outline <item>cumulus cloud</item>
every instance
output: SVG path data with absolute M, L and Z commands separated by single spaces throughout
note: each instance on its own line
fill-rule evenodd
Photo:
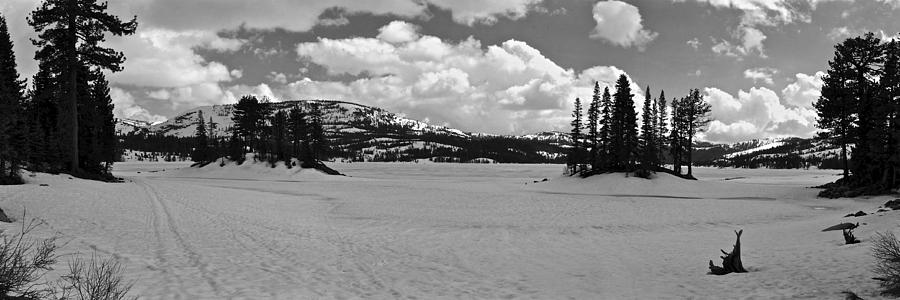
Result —
M 711 104 L 713 121 L 704 135 L 704 139 L 716 142 L 733 142 L 750 139 L 770 137 L 790 136 L 811 137 L 815 132 L 816 114 L 808 100 L 816 94 L 811 90 L 816 89 L 815 77 L 802 74 L 797 74 L 797 81 L 783 90 L 781 98 L 774 90 L 763 87 L 752 87 L 749 91 L 739 90 L 736 97 L 717 88 L 704 88 L 705 99 Z
M 119 88 L 111 88 L 110 92 L 110 96 L 114 105 L 114 108 L 113 112 L 115 117 L 145 121 L 152 123 L 158 123 L 166 120 L 165 117 L 151 113 L 146 109 L 136 104 L 133 94 Z
M 761 68 L 753 68 L 745 70 L 743 74 L 745 78 L 752 79 L 755 83 L 762 82 L 770 85 L 774 84 L 773 76 L 778 73 L 778 69 L 763 67 Z
M 825 72 L 819 71 L 812 75 L 798 73 L 795 75 L 796 81 L 788 85 L 782 90 L 782 94 L 786 103 L 787 104 L 802 108 L 812 108 L 814 103 L 821 95 L 821 88 L 824 83 L 821 77 L 827 74 Z
M 627 3 L 619 1 L 600 1 L 595 4 L 593 8 L 593 17 L 596 23 L 596 26 L 590 36 L 591 38 L 604 40 L 612 44 L 627 48 L 633 46 L 641 50 L 658 36 L 659 34 L 643 28 L 642 19 L 637 7 Z
M 221 38 L 214 34 L 202 31 L 175 31 L 160 29 L 148 29 L 140 32 L 135 36 L 124 38 L 117 38 L 111 41 L 112 46 L 125 52 L 129 56 L 124 65 L 125 71 L 113 74 L 109 79 L 114 83 L 154 87 L 177 87 L 203 83 L 228 81 L 232 79 L 232 73 L 224 64 L 217 62 L 209 62 L 194 52 L 194 48 L 200 47 L 225 51 L 238 49 L 243 42 L 237 40 Z
M 379 33 L 377 38 L 390 43 L 400 43 L 412 41 L 418 39 L 418 29 L 416 25 L 403 21 L 392 21 L 387 25 L 379 29 Z
M 404 35 L 414 39 L 398 39 L 389 41 L 382 36 L 378 38 L 323 39 L 298 45 L 297 51 L 300 56 L 326 68 L 330 73 L 360 75 L 366 77 L 348 82 L 311 80 L 307 78 L 274 89 L 275 94 L 289 99 L 341 99 L 385 108 L 393 111 L 405 113 L 440 124 L 448 124 L 465 130 L 498 133 L 520 133 L 566 128 L 574 98 L 590 99 L 594 81 L 600 81 L 602 86 L 612 86 L 623 70 L 609 66 L 596 66 L 577 73 L 573 70 L 561 67 L 525 42 L 514 40 L 484 47 L 481 42 L 472 38 L 456 43 L 447 42 L 437 37 L 415 33 Z M 640 95 L 640 88 L 633 84 L 634 93 Z M 380 32 L 388 32 L 391 25 L 387 25 Z

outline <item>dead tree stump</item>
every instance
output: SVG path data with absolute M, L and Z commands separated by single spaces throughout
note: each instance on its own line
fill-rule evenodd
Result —
M 860 241 L 859 240 L 855 238 L 854 234 L 852 232 L 853 228 L 850 229 L 846 229 L 842 230 L 843 235 L 845 242 L 846 245 L 860 243 Z
M 717 275 L 723 275 L 731 273 L 743 273 L 748 272 L 743 267 L 740 255 L 740 237 L 742 234 L 743 230 L 735 231 L 737 237 L 732 252 L 728 253 L 723 250 L 719 250 L 725 255 L 720 257 L 723 261 L 721 267 L 714 264 L 712 260 L 709 261 L 710 274 Z

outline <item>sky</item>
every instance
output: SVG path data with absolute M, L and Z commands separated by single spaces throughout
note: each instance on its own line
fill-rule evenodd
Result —
M 700 139 L 715 142 L 733 142 L 759 138 L 814 135 L 816 114 L 811 105 L 818 97 L 823 75 L 836 43 L 869 31 L 884 39 L 900 37 L 900 0 L 628 0 L 624 1 L 534 0 L 485 1 L 481 0 L 279 0 L 257 1 L 233 0 L 133 0 L 109 2 L 110 12 L 127 20 L 136 15 L 139 25 L 134 36 L 108 38 L 104 45 L 123 51 L 127 58 L 122 72 L 109 75 L 117 117 L 159 122 L 197 106 L 234 103 L 244 94 L 264 95 L 275 101 L 307 99 L 341 100 L 379 107 L 411 118 L 474 132 L 501 134 L 524 134 L 552 130 L 568 131 L 575 97 L 589 102 L 595 81 L 611 88 L 620 74 L 630 77 L 637 105 L 642 105 L 647 87 L 654 98 L 664 91 L 667 99 L 685 96 L 691 88 L 698 88 L 712 106 L 713 121 Z M 37 36 L 25 19 L 41 0 L 3 0 L 0 11 L 8 20 L 21 74 L 29 79 L 38 69 L 30 39 Z

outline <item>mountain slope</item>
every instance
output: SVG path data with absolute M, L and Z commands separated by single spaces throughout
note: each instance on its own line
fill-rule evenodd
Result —
M 379 108 L 339 101 L 317 100 L 301 100 L 269 103 L 275 111 L 300 107 L 307 110 L 316 104 L 322 113 L 324 127 L 330 146 L 329 155 L 334 158 L 358 161 L 401 161 L 428 158 L 449 161 L 488 161 L 534 163 L 563 162 L 565 150 L 570 143 L 568 136 L 559 132 L 542 133 L 525 136 L 505 136 L 465 132 L 444 126 L 438 126 L 407 118 Z M 131 134 L 177 138 L 193 137 L 201 111 L 213 137 L 226 137 L 233 124 L 231 120 L 233 105 L 214 105 L 191 109 L 167 121 L 147 127 L 145 132 L 131 130 Z M 479 158 L 486 158 L 491 160 L 475 160 Z M 132 148 L 138 148 L 132 143 Z

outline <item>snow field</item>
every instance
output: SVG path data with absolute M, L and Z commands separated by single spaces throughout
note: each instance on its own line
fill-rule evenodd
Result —
M 747 170 L 695 168 L 695 175 L 706 180 L 684 181 L 663 174 L 653 181 L 613 174 L 584 179 L 560 177 L 561 165 L 504 165 L 381 163 L 328 164 L 350 177 L 325 176 L 306 169 L 296 174 L 250 165 L 205 170 L 179 169 L 177 163 L 117 163 L 117 172 L 127 182 L 115 184 L 84 181 L 39 173 L 24 186 L 0 187 L 0 205 L 14 216 L 27 206 L 28 214 L 47 220 L 41 235 L 57 233 L 71 241 L 63 248 L 67 253 L 96 251 L 120 259 L 136 283 L 133 292 L 145 299 L 242 299 L 247 298 L 408 299 L 487 299 L 510 298 L 539 299 L 625 299 L 840 298 L 840 291 L 850 289 L 868 299 L 877 297 L 877 283 L 870 279 L 869 237 L 877 231 L 897 230 L 897 216 L 891 212 L 852 219 L 865 224 L 856 231 L 863 243 L 844 247 L 840 233 L 819 230 L 846 220 L 841 216 L 861 209 L 871 213 L 887 198 L 825 200 L 814 198 L 818 190 L 806 188 L 836 179 L 833 170 Z M 751 273 L 722 276 L 706 275 L 708 259 L 719 263 L 719 249 L 730 250 L 736 229 L 746 230 L 742 238 L 744 263 Z M 533 183 L 547 177 L 549 182 Z

